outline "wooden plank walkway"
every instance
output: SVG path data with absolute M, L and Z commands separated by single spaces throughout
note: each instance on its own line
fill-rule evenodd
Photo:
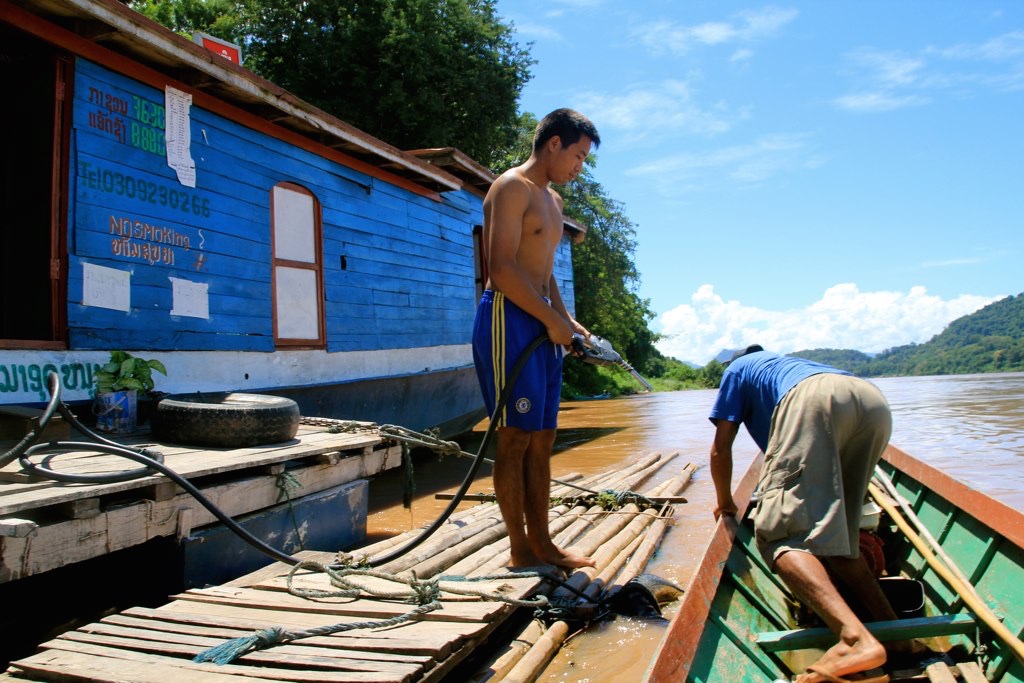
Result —
M 68 483 L 26 473 L 17 459 L 0 470 L 0 583 L 26 577 L 144 543 L 160 536 L 186 537 L 192 529 L 218 521 L 214 515 L 170 478 L 159 472 L 122 482 L 98 483 Z M 235 517 L 276 505 L 281 494 L 277 476 L 286 470 L 294 483 L 294 496 L 304 496 L 374 475 L 401 464 L 401 448 L 384 440 L 369 424 L 352 431 L 332 433 L 330 421 L 303 419 L 295 438 L 285 443 L 236 449 L 183 446 L 150 442 L 146 430 L 127 437 L 110 439 L 131 447 L 145 447 L 162 454 L 164 464 L 196 486 L 215 506 L 229 516 Z M 141 468 L 139 463 L 119 456 L 85 450 L 62 453 L 52 458 L 47 467 L 62 473 L 97 475 Z M 33 463 L 44 464 L 46 456 L 35 456 Z M 14 446 L 12 441 L 0 445 L 4 452 Z
M 347 554 L 303 552 L 299 558 L 323 564 L 297 567 L 278 562 L 227 584 L 185 591 L 157 609 L 131 608 L 44 642 L 37 653 L 12 663 L 0 681 L 148 681 L 162 683 L 175 680 L 223 682 L 244 680 L 323 682 L 346 681 L 405 683 L 468 679 L 461 667 L 479 649 L 496 647 L 492 639 L 518 610 L 534 610 L 511 602 L 556 594 L 565 588 L 530 571 L 507 570 L 508 539 L 496 504 L 483 503 L 455 513 L 428 540 L 374 570 L 386 576 L 350 576 L 345 579 L 363 588 L 356 597 L 310 596 L 302 591 L 336 592 L 340 582 L 319 569 L 332 562 L 368 558 L 376 564 L 421 534 L 420 528 Z M 594 596 L 642 571 L 674 511 L 670 506 L 642 508 L 632 503 L 608 512 L 586 500 L 570 499 L 550 509 L 550 527 L 557 543 L 593 556 L 599 567 L 575 571 L 565 582 L 582 590 L 590 583 Z M 222 664 L 194 662 L 197 654 L 268 627 L 302 635 Z M 673 458 L 651 453 L 611 473 L 580 480 L 578 484 L 593 489 L 634 490 Z M 399 598 L 379 597 L 382 592 L 409 589 L 399 580 L 437 581 L 441 606 L 385 628 L 372 628 L 373 623 L 407 615 L 416 606 Z M 678 496 L 663 484 L 643 493 Z M 552 497 L 573 495 L 563 486 L 553 486 Z M 671 481 L 688 481 L 692 465 Z M 633 554 L 636 566 L 625 564 Z

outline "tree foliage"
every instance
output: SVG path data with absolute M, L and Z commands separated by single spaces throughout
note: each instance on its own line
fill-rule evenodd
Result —
M 234 43 L 243 32 L 242 25 L 242 4 L 233 0 L 133 0 L 128 3 L 131 8 L 167 27 L 191 39 L 193 33 L 199 31 Z
M 515 139 L 519 95 L 530 77 L 531 60 L 528 49 L 515 42 L 513 26 L 498 17 L 493 0 L 179 0 L 133 0 L 132 7 L 176 31 L 188 34 L 199 30 L 241 45 L 246 67 L 327 112 L 399 148 L 456 147 L 485 166 L 494 165 L 496 150 L 508 148 Z
M 241 45 L 247 67 L 305 100 L 395 146 L 406 149 L 452 145 L 499 173 L 529 158 L 537 118 L 531 113 L 517 113 L 519 94 L 529 78 L 530 53 L 516 43 L 512 26 L 502 22 L 495 12 L 495 0 L 243 0 L 132 0 L 133 7 L 178 32 L 202 31 Z M 592 157 L 581 176 L 561 188 L 566 215 L 588 226 L 586 241 L 573 247 L 576 316 L 595 333 L 606 338 L 641 374 L 674 373 L 668 381 L 689 385 L 703 380 L 690 376 L 690 368 L 661 355 L 654 346 L 657 337 L 648 326 L 653 316 L 648 303 L 637 295 L 640 277 L 633 261 L 637 234 L 622 205 L 609 197 L 590 172 L 595 162 Z M 615 374 L 572 361 L 566 365 L 566 393 L 587 395 L 628 391 L 616 381 Z M 630 377 L 625 386 L 636 390 L 636 382 Z
M 647 301 L 637 295 L 641 277 L 633 261 L 636 244 L 635 226 L 627 217 L 621 204 L 609 197 L 587 167 L 574 181 L 559 190 L 563 195 L 565 215 L 586 225 L 588 229 L 585 240 L 573 248 L 573 260 L 576 310 L 584 324 L 593 332 L 612 341 L 615 348 L 637 368 L 646 370 L 653 357 L 655 336 L 648 326 L 654 316 Z
M 794 356 L 811 360 L 848 371 L 860 376 L 867 376 L 872 357 L 859 351 L 843 349 L 820 348 L 818 349 L 798 351 L 787 355 Z

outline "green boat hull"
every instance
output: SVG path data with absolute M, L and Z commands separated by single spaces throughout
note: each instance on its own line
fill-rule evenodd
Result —
M 764 563 L 754 544 L 752 524 L 746 514 L 760 466 L 760 458 L 754 462 L 736 491 L 736 501 L 742 501 L 739 522 L 727 519 L 720 521 L 646 677 L 652 683 L 755 683 L 790 680 L 837 640 L 825 627 L 797 627 L 798 605 L 788 590 Z M 1024 632 L 1024 515 L 955 481 L 897 449 L 889 447 L 880 466 L 921 523 L 1003 626 L 1018 640 Z M 1009 644 L 996 633 L 968 605 L 888 516 L 883 513 L 877 536 L 883 541 L 887 574 L 901 577 L 892 581 L 919 592 L 910 600 L 924 598 L 917 613 L 896 621 L 870 623 L 869 627 L 881 641 L 919 639 L 943 657 L 955 674 L 959 665 L 997 683 L 1024 683 L 1024 664 Z M 895 662 L 888 670 L 894 681 L 904 674 Z

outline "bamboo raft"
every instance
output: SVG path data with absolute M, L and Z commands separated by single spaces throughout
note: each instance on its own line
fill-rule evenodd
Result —
M 587 477 L 566 477 L 553 486 L 549 523 L 555 543 L 593 558 L 597 564 L 553 582 L 537 572 L 504 569 L 509 559 L 508 538 L 496 503 L 484 502 L 457 512 L 424 542 L 366 575 L 355 574 L 347 579 L 361 588 L 359 596 L 338 597 L 338 579 L 320 568 L 340 566 L 338 561 L 383 558 L 421 534 L 418 529 L 345 554 L 303 552 L 298 567 L 279 562 L 226 584 L 185 591 L 160 608 L 131 608 L 48 640 L 32 655 L 13 662 L 0 679 L 15 681 L 134 681 L 160 683 L 175 680 L 218 683 L 239 680 L 323 682 L 530 681 L 547 665 L 570 630 L 567 621 L 553 621 L 542 628 L 526 603 L 546 600 L 549 604 L 583 608 L 608 598 L 643 570 L 673 520 L 672 500 L 678 500 L 696 467 L 688 463 L 677 474 L 663 474 L 659 485 L 641 488 L 675 458 L 655 453 L 633 459 L 613 472 Z M 242 654 L 228 663 L 196 662 L 196 656 L 272 627 L 300 637 Z M 582 498 L 567 482 L 594 491 L 640 492 L 649 501 L 666 501 L 655 507 L 628 502 L 611 512 Z M 435 584 L 440 608 L 418 613 L 409 601 L 381 595 L 412 582 Z

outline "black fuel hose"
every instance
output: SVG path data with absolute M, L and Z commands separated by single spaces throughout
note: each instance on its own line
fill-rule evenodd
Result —
M 141 478 L 160 470 L 156 466 L 162 464 L 163 454 L 145 449 L 134 449 L 105 438 L 84 426 L 61 400 L 61 386 L 57 374 L 51 371 L 47 378 L 52 397 L 36 429 L 31 431 L 23 440 L 0 459 L 0 467 L 6 465 L 9 460 L 18 457 L 23 468 L 29 473 L 51 479 L 71 483 L 113 483 Z M 73 450 L 89 450 L 128 457 L 145 466 L 138 469 L 102 475 L 78 475 L 65 473 L 52 469 L 49 465 L 57 454 Z M 55 412 L 59 412 L 76 430 L 92 439 L 91 442 L 56 441 L 34 444 Z M 48 453 L 42 464 L 36 464 L 31 459 L 33 455 Z
M 507 402 L 517 378 L 529 357 L 541 343 L 547 340 L 547 336 L 542 334 L 535 339 L 520 355 L 508 376 L 508 380 L 503 387 L 486 431 L 482 439 L 476 456 L 459 489 L 443 513 L 427 528 L 418 536 L 400 548 L 385 556 L 370 562 L 370 565 L 376 567 L 387 563 L 405 554 L 420 544 L 436 531 L 451 515 L 461 502 L 485 458 L 484 455 L 499 421 L 499 417 Z
M 47 377 L 51 398 L 39 421 L 21 441 L 0 457 L 0 469 L 18 457 L 26 472 L 61 482 L 96 484 L 121 482 L 149 476 L 157 472 L 165 475 L 191 495 L 222 523 L 254 548 L 279 561 L 293 565 L 302 561 L 268 545 L 250 533 L 213 504 L 188 480 L 164 464 L 162 454 L 146 449 L 131 448 L 105 438 L 89 429 L 79 421 L 61 399 L 61 384 L 56 372 L 51 371 Z M 508 376 L 509 380 L 503 388 L 477 454 L 458 491 L 443 513 L 417 537 L 399 549 L 371 562 L 371 566 L 380 566 L 405 554 L 428 538 L 449 518 L 463 498 L 485 459 L 484 455 L 498 423 L 498 418 L 507 402 L 515 381 L 529 357 L 548 337 L 540 334 L 522 353 Z M 120 456 L 141 464 L 141 468 L 116 473 L 97 475 L 63 473 L 53 469 L 50 464 L 58 454 L 72 451 L 91 451 Z M 94 441 L 56 441 L 37 443 L 48 423 L 58 411 L 77 430 Z M 34 455 L 45 455 L 40 465 L 31 460 Z
M 192 496 L 226 526 L 255 548 L 277 560 L 295 565 L 301 561 L 266 544 L 251 534 L 207 499 L 191 482 L 165 465 L 161 454 L 144 449 L 131 448 L 107 439 L 82 425 L 61 400 L 61 387 L 58 375 L 51 371 L 47 376 L 51 399 L 38 424 L 17 445 L 0 457 L 0 468 L 18 457 L 24 469 L 32 474 L 59 481 L 74 483 L 111 483 L 141 478 L 158 472 L 170 478 Z M 138 469 L 102 475 L 67 474 L 55 470 L 49 465 L 58 454 L 72 451 L 91 451 L 120 456 L 137 462 L 144 466 Z M 53 441 L 45 443 L 35 443 L 57 410 L 81 433 L 94 440 L 90 442 L 68 441 Z M 32 455 L 49 454 L 43 460 L 43 464 L 36 464 L 31 459 Z

